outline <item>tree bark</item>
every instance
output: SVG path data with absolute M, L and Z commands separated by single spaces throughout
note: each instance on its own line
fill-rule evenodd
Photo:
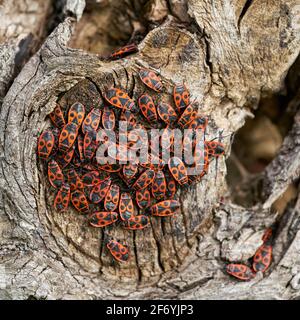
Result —
M 84 0 L 65 1 L 62 11 L 63 20 L 49 36 L 38 36 L 40 40 L 37 52 L 24 48 L 25 53 L 32 56 L 23 67 L 24 58 L 18 60 L 20 40 L 11 42 L 9 32 L 3 33 L 0 55 L 0 94 L 4 96 L 0 116 L 1 171 L 0 176 L 1 200 L 0 205 L 0 299 L 26 299 L 31 296 L 49 299 L 257 299 L 299 299 L 300 279 L 300 241 L 299 220 L 300 204 L 298 194 L 296 200 L 289 202 L 282 215 L 272 211 L 272 207 L 292 182 L 298 183 L 300 160 L 300 143 L 299 82 L 290 101 L 290 112 L 294 115 L 292 128 L 287 134 L 277 155 L 261 174 L 256 176 L 254 186 L 259 192 L 254 205 L 247 207 L 234 203 L 226 179 L 227 172 L 226 159 L 219 159 L 217 171 L 214 165 L 210 166 L 209 173 L 195 186 L 179 194 L 181 205 L 181 212 L 173 219 L 151 220 L 151 227 L 139 232 L 132 232 L 116 229 L 109 232 L 116 238 L 127 241 L 131 250 L 131 261 L 125 265 L 113 265 L 103 246 L 103 232 L 89 227 L 86 218 L 77 214 L 71 208 L 65 216 L 52 210 L 53 196 L 49 190 L 43 169 L 36 156 L 37 137 L 49 124 L 48 116 L 58 100 L 63 107 L 78 100 L 88 106 L 101 99 L 100 93 L 111 84 L 122 87 L 136 98 L 144 90 L 136 75 L 139 65 L 158 69 L 166 87 L 184 81 L 194 97 L 201 102 L 201 112 L 209 117 L 207 139 L 213 139 L 223 130 L 227 159 L 230 155 L 233 137 L 244 124 L 247 117 L 253 117 L 262 97 L 284 90 L 286 75 L 298 56 L 300 45 L 299 7 L 296 0 L 280 1 L 230 0 L 221 1 L 177 0 L 125 1 L 87 1 L 86 10 Z M 223 271 L 227 261 L 247 261 L 262 243 L 261 238 L 265 228 L 277 222 L 274 249 L 274 259 L 270 268 L 265 274 L 259 273 L 251 282 L 238 282 Z M 117 43 L 125 42 L 131 35 L 143 37 L 139 45 L 139 52 L 132 57 L 112 62 L 101 59 L 99 52 L 107 52 Z M 38 9 L 44 14 L 34 13 L 34 30 L 40 30 L 51 10 Z M 51 2 L 30 0 L 28 6 L 42 3 L 48 8 Z M 35 33 L 22 25 L 25 34 Z M 23 70 L 18 74 L 13 70 L 21 66 Z M 20 18 L 19 10 L 12 14 Z M 0 2 L 0 10 L 6 7 Z

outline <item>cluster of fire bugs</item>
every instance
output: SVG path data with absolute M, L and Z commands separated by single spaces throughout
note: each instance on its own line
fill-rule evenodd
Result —
M 205 131 L 207 124 L 207 118 L 198 114 L 198 103 L 190 101 L 190 94 L 185 84 L 178 84 L 173 87 L 173 104 L 161 101 L 157 102 L 152 95 L 145 93 L 139 96 L 137 103 L 121 88 L 111 87 L 102 93 L 104 103 L 87 110 L 83 104 L 77 102 L 67 108 L 62 108 L 58 103 L 53 111 L 49 114 L 53 127 L 43 131 L 38 140 L 38 157 L 47 164 L 48 179 L 51 186 L 56 193 L 53 206 L 59 212 L 65 212 L 71 203 L 77 211 L 88 215 L 90 225 L 97 228 L 112 226 L 117 223 L 127 230 L 138 230 L 146 228 L 150 223 L 150 217 L 169 217 L 174 215 L 178 210 L 180 206 L 178 201 L 174 199 L 178 186 L 185 187 L 201 179 L 208 171 L 209 165 L 212 160 L 224 154 L 224 145 L 219 141 L 204 141 L 204 151 L 194 153 L 195 166 L 201 162 L 201 169 L 199 175 L 187 175 L 187 166 L 180 158 L 173 155 L 174 141 L 169 129 L 178 128 L 182 130 L 188 129 Z M 97 134 L 100 128 L 119 134 L 118 121 L 126 122 L 129 136 L 127 150 L 134 149 L 136 140 L 141 138 L 135 134 L 135 129 L 145 129 L 155 125 L 165 130 L 160 139 L 168 138 L 168 146 L 171 156 L 166 164 L 159 155 L 151 153 L 150 160 L 158 160 L 144 163 L 109 164 L 99 163 L 96 153 L 100 143 Z M 141 82 L 149 92 L 158 93 L 163 91 L 163 84 L 158 74 L 149 69 L 139 68 L 138 75 Z M 128 246 L 109 237 L 106 246 L 113 258 L 119 262 L 127 262 L 130 256 Z M 227 266 L 227 272 L 241 279 L 249 278 L 254 273 L 241 265 L 235 264 Z M 137 45 L 128 45 L 112 53 L 110 59 L 119 59 L 137 51 Z M 122 151 L 118 150 L 115 156 L 115 161 L 120 161 L 122 157 Z M 193 138 L 188 142 L 195 147 Z M 260 269 L 257 261 L 254 270 Z M 263 248 L 260 255 L 264 256 Z

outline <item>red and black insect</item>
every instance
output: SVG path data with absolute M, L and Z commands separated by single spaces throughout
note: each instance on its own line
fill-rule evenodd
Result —
M 220 142 L 216 141 L 205 141 L 205 145 L 206 144 L 209 157 L 220 157 L 220 156 L 225 154 L 225 149 L 224 145 Z
M 253 269 L 257 272 L 259 271 L 264 272 L 268 269 L 271 263 L 272 259 L 272 247 L 273 246 L 264 244 L 260 246 L 256 252 L 253 258 Z
M 62 130 L 59 137 L 59 149 L 63 152 L 67 152 L 73 145 L 77 137 L 78 133 L 78 125 L 75 124 L 71 122 L 65 125 Z
M 122 192 L 121 195 L 119 203 L 119 212 L 121 219 L 125 221 L 126 220 L 130 219 L 133 215 L 134 217 L 134 207 L 132 198 L 130 194 L 126 192 Z
M 149 186 L 153 181 L 155 177 L 155 171 L 151 169 L 149 169 L 147 170 L 141 174 L 135 182 L 132 187 L 136 190 L 140 190 L 145 188 Z
M 38 154 L 39 158 L 44 159 L 48 159 L 51 153 L 55 143 L 55 139 L 54 135 L 50 129 L 43 131 L 38 140 Z
M 139 97 L 138 102 L 139 107 L 142 113 L 147 120 L 147 121 L 151 123 L 157 121 L 157 113 L 155 105 L 151 97 L 152 96 L 146 95 L 148 94 L 143 94 L 143 95 Z
M 114 223 L 118 220 L 118 213 L 116 212 L 111 212 L 99 211 L 101 212 L 96 212 L 92 213 L 89 219 L 90 224 L 94 227 L 104 227 Z
M 157 107 L 157 111 L 159 116 L 165 123 L 169 125 L 169 124 L 174 123 L 177 119 L 178 118 L 176 113 L 173 107 L 169 104 L 160 102 Z
M 144 215 L 136 215 L 138 216 L 134 216 L 123 222 L 123 225 L 125 229 L 134 230 L 140 230 L 146 228 L 150 223 L 149 217 Z
M 53 123 L 57 128 L 61 129 L 66 125 L 63 113 L 61 109 L 60 105 L 57 104 L 54 110 L 49 115 L 50 118 Z
M 117 209 L 119 201 L 120 195 L 120 187 L 116 184 L 111 184 L 111 185 L 105 197 L 104 204 L 104 206 L 105 210 L 109 211 L 113 211 Z
M 68 182 L 71 190 L 72 191 L 79 189 L 83 189 L 84 187 L 84 185 L 81 179 L 77 173 L 74 169 L 69 169 L 67 173 Z
M 102 119 L 102 125 L 104 129 L 109 130 L 113 130 L 115 127 L 115 115 L 114 111 L 110 108 L 106 106 L 105 106 L 103 110 Z
M 71 193 L 71 201 L 76 210 L 82 213 L 87 213 L 89 210 L 89 204 L 87 199 L 85 195 L 82 191 L 79 190 L 75 190 L 75 191 Z
M 174 102 L 176 107 L 179 112 L 190 104 L 190 94 L 185 85 L 183 84 L 179 84 L 181 85 L 175 85 L 173 90 L 173 94 Z
M 120 122 L 126 122 L 127 128 L 128 131 L 133 130 L 136 126 L 137 122 L 136 118 L 132 112 L 128 110 L 123 110 L 121 113 L 120 118 Z
M 87 131 L 96 131 L 98 128 L 100 122 L 101 116 L 101 110 L 94 108 L 92 108 L 92 109 L 85 118 L 82 124 L 82 131 L 84 135 Z
M 98 145 L 98 143 L 96 139 L 97 137 L 97 132 L 93 130 L 91 130 L 86 132 L 84 137 L 83 148 L 84 158 L 88 160 L 91 160 L 93 157 L 97 149 Z
M 197 117 L 197 112 L 198 104 L 196 103 L 191 103 L 193 104 L 188 105 L 178 120 L 178 125 L 183 128 L 188 128 L 189 124 Z
M 117 60 L 125 57 L 131 54 L 138 52 L 138 48 L 136 44 L 132 43 L 117 49 L 113 52 L 110 54 L 109 59 L 112 60 Z
M 158 170 L 155 175 L 154 182 L 153 180 L 152 187 L 152 194 L 155 199 L 160 200 L 165 198 L 166 192 L 166 180 L 163 171 L 159 170 Z
M 180 207 L 180 203 L 176 200 L 165 200 L 151 206 L 150 209 L 150 213 L 154 216 L 160 216 L 162 217 L 173 216 L 177 211 Z
M 79 128 L 84 119 L 85 115 L 85 108 L 81 103 L 77 102 L 75 102 L 70 108 L 68 114 L 68 123 L 72 123 L 71 122 L 77 125 L 78 125 Z
M 55 188 L 60 188 L 62 185 L 64 181 L 64 177 L 61 169 L 58 163 L 53 159 L 48 163 L 48 178 L 51 185 Z
M 107 243 L 107 247 L 111 254 L 117 261 L 122 262 L 127 262 L 129 259 L 129 251 L 127 246 L 123 245 L 115 240 L 111 240 Z
M 75 151 L 74 146 L 73 146 L 70 150 L 65 153 L 58 155 L 57 160 L 61 167 L 63 169 L 68 166 L 72 159 Z
M 100 203 L 105 197 L 108 191 L 111 184 L 111 179 L 109 176 L 109 178 L 94 186 L 90 194 L 90 199 L 92 203 Z
M 139 76 L 143 83 L 148 87 L 152 89 L 157 92 L 159 92 L 161 91 L 163 86 L 161 80 L 157 75 L 156 73 L 150 70 L 146 69 L 141 69 L 139 72 Z
M 173 177 L 180 185 L 184 185 L 188 183 L 188 181 L 187 170 L 183 162 L 180 158 L 176 157 L 171 157 L 168 163 L 169 170 Z
M 66 210 L 68 207 L 70 199 L 70 187 L 67 183 L 63 183 L 56 196 L 54 202 L 54 206 L 55 210 L 60 211 L 58 212 L 66 211 Z
M 130 180 L 134 178 L 138 172 L 138 165 L 133 163 L 127 163 L 129 164 L 124 164 L 122 168 L 122 174 L 126 180 Z
M 113 106 L 117 108 L 122 109 L 133 111 L 136 109 L 134 101 L 130 98 L 128 94 L 120 89 L 116 88 L 110 88 L 105 92 L 104 97 L 107 102 Z
M 136 202 L 137 204 L 140 209 L 143 209 L 148 208 L 151 204 L 151 195 L 149 190 L 145 188 L 145 189 L 140 190 L 136 191 L 136 198 L 135 196 Z
M 81 178 L 84 185 L 84 186 L 89 187 L 94 186 L 100 183 L 104 180 L 100 175 L 98 171 L 90 171 L 82 176 L 82 178 Z
M 255 273 L 247 266 L 242 264 L 236 264 L 232 263 L 227 265 L 226 268 L 227 273 L 241 280 L 248 281 L 254 278 L 255 277 Z
M 206 117 L 198 116 L 195 119 L 188 124 L 188 128 L 191 129 L 197 130 L 198 129 L 202 129 L 204 131 L 207 126 L 208 122 L 208 119 Z
M 165 176 L 167 188 L 166 195 L 167 198 L 173 199 L 176 193 L 177 189 L 175 180 L 168 174 L 165 175 Z

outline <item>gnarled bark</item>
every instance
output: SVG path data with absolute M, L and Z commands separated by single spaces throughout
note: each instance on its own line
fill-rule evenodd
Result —
M 1 262 L 6 278 L 5 285 L 0 291 L 2 298 L 25 299 L 30 295 L 49 299 L 72 298 L 89 299 L 132 298 L 225 299 L 296 298 L 299 294 L 299 200 L 289 204 L 279 221 L 270 206 L 299 175 L 299 113 L 295 115 L 294 123 L 277 156 L 259 177 L 263 189 L 255 206 L 245 207 L 233 203 L 225 179 L 227 173 L 225 159 L 218 161 L 218 170 L 213 166 L 199 184 L 180 193 L 181 211 L 173 220 L 152 220 L 150 228 L 134 233 L 115 228 L 111 234 L 128 243 L 133 257 L 127 265 L 113 265 L 103 246 L 103 232 L 89 227 L 85 218 L 71 210 L 63 216 L 52 209 L 53 195 L 49 192 L 42 167 L 36 157 L 36 137 L 49 124 L 46 116 L 52 111 L 57 100 L 63 106 L 78 101 L 90 106 L 101 99 L 101 92 L 111 84 L 122 87 L 136 98 L 144 90 L 136 75 L 139 66 L 159 68 L 165 86 L 184 81 L 195 98 L 201 101 L 201 111 L 210 117 L 207 138 L 215 138 L 222 129 L 228 158 L 231 149 L 232 137 L 244 124 L 246 117 L 252 114 L 263 94 L 278 91 L 284 87 L 284 77 L 299 54 L 300 40 L 297 26 L 296 1 L 290 0 L 281 5 L 278 1 L 259 2 L 253 1 L 151 1 L 145 7 L 143 1 L 124 1 L 127 17 L 140 26 L 141 21 L 148 21 L 143 30 L 150 30 L 139 45 L 139 53 L 129 58 L 113 62 L 104 61 L 99 55 L 71 47 L 77 47 L 76 36 L 81 37 L 79 26 L 85 18 L 83 13 L 84 1 L 67 1 L 65 12 L 74 17 L 68 17 L 49 35 L 36 54 L 27 62 L 4 98 L 0 118 L 1 173 L 0 177 L 1 197 L 0 244 Z M 259 274 L 250 282 L 237 282 L 223 272 L 225 261 L 244 261 L 251 257 L 260 244 L 263 230 L 276 221 L 280 225 L 275 237 L 274 262 L 266 274 Z M 101 1 L 93 8 L 97 10 L 112 4 Z M 111 1 L 116 11 L 124 3 Z M 143 12 L 143 17 L 137 15 L 137 8 Z M 81 43 L 85 50 L 91 43 Z M 159 27 L 152 29 L 153 23 L 159 23 Z

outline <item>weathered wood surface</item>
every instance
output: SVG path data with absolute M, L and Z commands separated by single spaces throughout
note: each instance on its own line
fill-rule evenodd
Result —
M 137 67 L 141 65 L 159 69 L 165 85 L 185 81 L 195 98 L 201 101 L 202 112 L 210 117 L 208 137 L 214 138 L 220 129 L 224 130 L 226 149 L 229 157 L 232 142 L 230 136 L 243 126 L 247 116 L 251 116 L 262 96 L 283 89 L 285 76 L 299 53 L 300 41 L 296 1 L 290 0 L 281 5 L 278 1 L 175 1 L 150 1 L 145 8 L 143 1 L 124 1 L 130 12 L 141 8 L 146 22 L 159 25 L 149 32 L 139 45 L 140 52 L 131 58 L 113 62 L 102 61 L 98 55 L 74 48 L 81 31 L 75 28 L 84 20 L 84 1 L 68 1 L 64 10 L 66 17 L 47 38 L 38 51 L 25 65 L 4 97 L 0 117 L 1 174 L 0 259 L 5 275 L 5 285 L 0 286 L 0 297 L 8 299 L 25 299 L 32 295 L 38 298 L 57 299 L 163 298 L 194 299 L 265 299 L 299 298 L 300 258 L 299 199 L 289 204 L 280 220 L 274 250 L 274 261 L 271 268 L 263 277 L 260 273 L 252 282 L 239 283 L 224 273 L 225 261 L 248 260 L 260 244 L 263 230 L 274 222 L 278 216 L 271 209 L 272 204 L 281 196 L 291 182 L 299 178 L 299 112 L 295 115 L 293 127 L 287 135 L 277 156 L 260 176 L 263 191 L 255 206 L 247 208 L 233 204 L 225 179 L 227 173 L 225 159 L 218 162 L 218 173 L 212 165 L 209 174 L 196 186 L 181 194 L 182 211 L 175 219 L 163 221 L 153 220 L 152 227 L 135 234 L 119 230 L 113 231 L 119 239 L 126 239 L 132 251 L 132 259 L 128 265 L 113 265 L 106 252 L 101 249 L 102 232 L 88 227 L 86 220 L 71 210 L 64 216 L 53 211 L 51 205 L 53 198 L 47 187 L 42 169 L 36 158 L 36 141 L 39 134 L 49 123 L 46 117 L 59 99 L 62 105 L 78 100 L 88 104 L 101 99 L 99 92 L 112 83 L 123 87 L 137 97 L 143 90 L 136 76 Z M 0 58 L 3 67 L 1 73 L 1 90 L 4 94 L 14 76 L 10 71 L 15 62 L 5 64 Z M 112 5 L 116 11 L 119 1 L 98 1 L 94 10 L 102 10 L 102 6 Z M 5 41 L 0 56 L 6 56 L 10 51 Z M 83 50 L 90 45 L 82 43 Z

